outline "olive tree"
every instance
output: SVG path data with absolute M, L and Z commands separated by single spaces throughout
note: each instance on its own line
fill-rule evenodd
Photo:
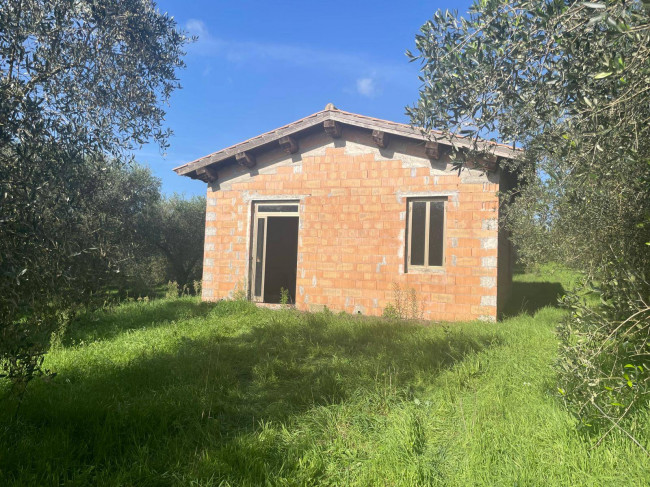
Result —
M 194 290 L 194 283 L 201 280 L 204 246 L 204 238 L 206 203 L 206 198 L 202 196 L 187 198 L 177 194 L 161 197 L 154 205 L 150 205 L 141 216 L 139 226 L 139 235 L 145 244 L 149 266 L 162 262 L 165 282 L 174 280 L 181 290 L 185 288 Z
M 169 15 L 159 12 L 152 0 L 0 0 L 0 297 L 0 369 L 18 385 L 23 385 L 38 371 L 52 331 L 75 304 L 87 300 L 92 284 L 117 268 L 113 250 L 115 239 L 108 234 L 116 228 L 106 224 L 96 211 L 102 198 L 91 199 L 105 184 L 109 164 L 124 160 L 128 151 L 151 139 L 166 148 L 169 131 L 164 125 L 164 105 L 178 85 L 176 73 L 183 65 L 183 46 L 189 41 Z
M 611 428 L 647 399 L 650 389 L 648 335 L 650 328 L 650 148 L 650 17 L 647 4 L 636 1 L 609 0 L 589 2 L 562 0 L 477 0 L 463 18 L 455 12 L 438 11 L 416 37 L 416 53 L 406 53 L 421 66 L 419 102 L 407 109 L 415 126 L 442 128 L 451 137 L 487 138 L 525 149 L 525 155 L 513 164 L 526 184 L 516 188 L 516 200 L 506 211 L 506 219 L 522 257 L 539 261 L 547 248 L 551 255 L 586 271 L 594 280 L 604 305 L 588 308 L 574 294 L 566 300 L 574 312 L 560 330 L 563 341 L 563 392 L 590 425 L 593 418 L 607 421 Z

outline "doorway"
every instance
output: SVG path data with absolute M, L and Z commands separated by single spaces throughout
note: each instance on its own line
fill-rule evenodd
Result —
M 282 303 L 283 290 L 286 297 L 287 303 L 295 303 L 299 217 L 298 216 L 298 202 L 257 202 L 254 207 L 252 252 L 253 256 L 251 264 L 252 288 L 251 297 L 253 301 L 267 303 Z

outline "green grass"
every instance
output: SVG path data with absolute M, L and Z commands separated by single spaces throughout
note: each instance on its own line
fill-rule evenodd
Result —
M 575 420 L 556 395 L 557 385 L 553 364 L 558 350 L 554 329 L 563 312 L 553 305 L 556 295 L 569 285 L 570 273 L 548 270 L 543 274 L 516 275 L 515 294 L 505 314 L 511 318 L 496 324 L 478 322 L 428 326 L 322 313 L 313 314 L 264 310 L 243 302 L 202 303 L 192 298 L 134 303 L 87 315 L 72 327 L 59 346 L 47 356 L 45 366 L 58 373 L 51 381 L 34 381 L 14 424 L 12 403 L 5 400 L 0 411 L 0 485 L 444 485 L 647 485 L 650 460 L 624 436 L 614 432 L 595 448 L 598 437 L 577 431 Z M 640 417 L 634 433 L 648 446 L 649 416 Z

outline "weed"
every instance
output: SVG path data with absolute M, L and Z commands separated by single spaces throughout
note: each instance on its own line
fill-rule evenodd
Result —
M 289 300 L 290 298 L 288 289 L 281 287 L 280 292 L 280 303 L 282 306 L 286 306 L 289 304 Z
M 233 292 L 232 293 L 232 299 L 235 301 L 248 301 L 249 299 L 247 291 L 246 281 L 242 280 L 237 283 Z
M 194 295 L 199 296 L 201 296 L 202 288 L 202 281 L 200 280 L 194 280 L 192 284 Z
M 168 299 L 174 299 L 179 297 L 179 287 L 177 282 L 175 281 L 168 281 L 165 291 L 165 297 Z M 127 300 L 128 302 L 128 298 L 127 296 Z
M 421 320 L 423 317 L 423 308 L 418 305 L 418 301 L 417 294 L 414 288 L 410 288 L 408 294 L 408 303 L 409 315 L 410 319 Z
M 392 285 L 393 291 L 394 303 L 394 307 L 400 320 L 405 318 L 403 294 L 401 287 L 398 283 L 394 282 Z
M 403 290 L 399 283 L 393 283 L 392 287 L 393 291 L 393 302 L 388 304 L 384 310 L 382 317 L 390 319 L 404 319 L 421 320 L 423 317 L 423 306 L 419 305 L 417 294 L 414 288 Z
M 399 313 L 397 309 L 392 303 L 388 303 L 383 312 L 382 316 L 387 319 L 396 320 L 401 318 Z
M 190 291 L 190 287 L 188 284 L 184 284 L 181 289 L 180 296 L 189 296 L 191 295 Z

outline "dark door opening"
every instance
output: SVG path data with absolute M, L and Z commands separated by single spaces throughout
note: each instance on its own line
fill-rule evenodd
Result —
M 286 290 L 287 303 L 295 303 L 297 266 L 297 258 L 299 223 L 299 201 L 266 201 L 255 203 L 252 230 L 251 262 L 250 275 L 252 285 L 250 289 L 252 300 L 256 302 L 273 303 L 282 303 L 282 289 Z
M 264 275 L 264 292 L 263 301 L 267 303 L 281 303 L 282 289 L 286 289 L 288 294 L 288 303 L 295 303 L 298 237 L 299 217 L 272 217 L 267 217 L 266 244 Z

